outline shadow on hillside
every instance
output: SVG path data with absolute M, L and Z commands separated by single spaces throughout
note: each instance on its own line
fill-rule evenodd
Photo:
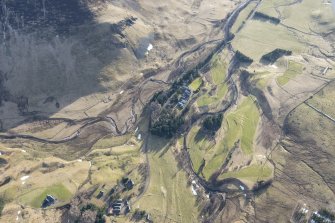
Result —
M 159 155 L 160 157 L 164 155 L 170 148 L 171 143 L 172 139 L 163 138 L 158 136 L 153 135 L 149 133 L 148 132 L 149 136 L 147 137 L 147 141 L 146 152 L 151 153 L 159 153 Z
M 47 118 L 51 116 L 84 96 L 108 91 L 122 85 L 123 81 L 118 81 L 116 75 L 128 74 L 129 68 L 116 73 L 112 71 L 105 72 L 107 65 L 115 65 L 116 69 L 118 63 L 126 61 L 136 63 L 137 55 L 147 42 L 143 37 L 144 42 L 137 49 L 133 47 L 129 48 L 128 44 L 123 35 L 123 31 L 126 27 L 131 26 L 136 22 L 136 18 L 131 17 L 114 24 L 106 23 L 99 24 L 95 22 L 93 14 L 81 0 L 29 1 L 21 1 L 7 0 L 4 9 L 0 11 L 1 21 L 5 21 L 0 27 L 1 36 L 0 55 L 0 119 L 3 132 L 21 123 L 25 119 L 41 116 Z M 81 106 L 78 111 L 83 112 Z

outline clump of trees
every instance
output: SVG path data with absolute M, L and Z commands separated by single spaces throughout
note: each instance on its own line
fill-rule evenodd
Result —
M 321 209 L 318 213 L 319 214 L 313 214 L 311 219 L 315 221 L 313 222 L 319 223 L 323 223 L 334 222 L 335 220 L 335 215 L 329 211 L 325 209 Z
M 104 223 L 105 221 L 105 219 L 103 217 L 106 212 L 106 208 L 105 207 L 101 208 L 96 206 L 96 205 L 90 203 L 85 206 L 81 208 L 82 217 L 85 216 L 85 212 L 87 216 L 92 215 L 92 218 L 95 219 L 94 223 Z
M 134 216 L 136 219 L 143 219 L 141 218 L 145 217 L 146 213 L 146 211 L 144 210 L 135 209 Z
M 179 116 L 177 116 L 173 113 L 171 113 L 165 110 L 163 110 L 158 119 L 153 123 L 152 124 L 150 128 L 150 132 L 154 135 L 155 135 L 166 138 L 171 138 L 176 132 L 179 128 L 184 122 L 183 118 Z
M 254 19 L 265 20 L 270 22 L 276 25 L 278 25 L 280 23 L 280 19 L 279 19 L 275 17 L 270 16 L 260 12 L 255 12 L 254 16 L 253 17 Z
M 164 105 L 171 96 L 173 93 L 173 91 L 169 90 L 167 91 L 162 91 L 158 92 L 153 96 L 152 100 L 153 102 L 157 102 L 161 105 Z
M 217 115 L 210 116 L 205 119 L 203 123 L 203 127 L 208 130 L 211 131 L 215 132 L 220 129 L 222 122 L 223 118 L 223 114 L 219 113 L 221 114 L 215 114 Z
M 292 53 L 292 51 L 285 50 L 281 49 L 276 49 L 262 56 L 262 57 L 260 61 L 265 64 L 271 64 L 277 61 L 280 57 L 285 56 L 291 55 Z
M 65 222 L 84 223 L 106 223 L 105 218 L 106 208 L 105 206 L 101 207 L 97 207 L 97 206 L 89 202 L 89 197 L 92 192 L 93 191 L 89 191 L 89 192 L 82 193 L 76 197 L 72 199 L 70 205 L 69 203 L 68 208 L 65 209 L 63 213 L 61 222 Z

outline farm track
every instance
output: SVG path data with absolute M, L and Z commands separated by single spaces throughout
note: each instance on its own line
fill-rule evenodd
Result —
M 327 118 L 333 122 L 335 123 L 335 118 L 334 118 L 327 114 L 322 111 L 314 106 L 306 102 L 304 102 L 305 104 L 317 112 L 323 116 Z

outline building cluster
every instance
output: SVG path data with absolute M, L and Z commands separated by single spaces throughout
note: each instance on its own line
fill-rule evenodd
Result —
M 129 201 L 120 199 L 118 199 L 110 202 L 110 204 L 107 210 L 107 214 L 110 215 L 115 215 L 126 214 L 130 212 L 131 208 Z M 121 184 L 124 189 L 129 191 L 129 190 L 133 189 L 134 185 L 135 185 L 133 181 L 129 178 L 124 178 L 121 180 Z
M 182 109 L 185 108 L 185 107 L 187 103 L 190 98 L 191 94 L 191 90 L 188 87 L 184 86 L 182 88 L 183 91 L 182 96 L 179 100 L 177 104 L 178 108 Z
M 130 212 L 131 208 L 129 202 L 127 201 L 123 201 L 122 199 L 118 199 L 115 201 L 111 202 L 111 203 L 107 211 L 107 214 L 110 215 L 120 215 L 122 213 L 126 214 Z

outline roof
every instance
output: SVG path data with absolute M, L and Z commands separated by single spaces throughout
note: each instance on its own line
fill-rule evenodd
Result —
M 112 204 L 113 209 L 114 208 L 121 207 L 123 205 L 120 203 L 115 203 L 117 204 Z
M 54 197 L 51 195 L 47 195 L 42 204 L 42 208 L 45 208 L 53 204 L 55 201 L 56 200 L 55 197 Z
M 47 195 L 46 198 L 47 199 L 50 201 L 55 201 L 55 198 L 51 195 Z
M 128 179 L 128 180 L 125 184 L 125 185 L 128 189 L 133 187 L 134 186 L 134 182 L 130 179 Z

